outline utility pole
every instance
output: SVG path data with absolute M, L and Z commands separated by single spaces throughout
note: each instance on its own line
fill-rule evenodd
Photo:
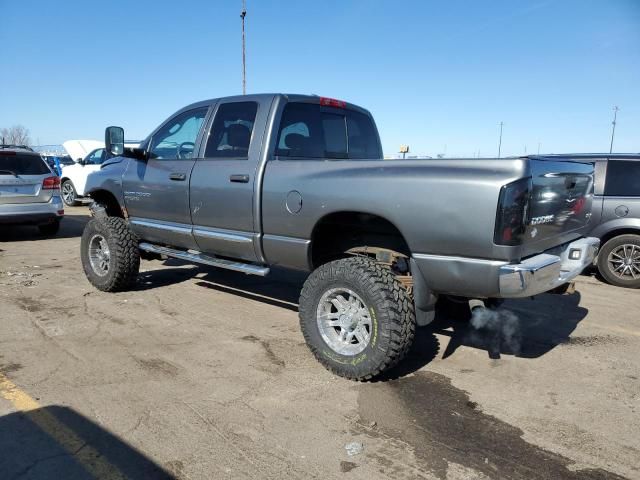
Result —
M 246 0 L 243 0 L 243 4 L 242 9 L 240 16 L 242 20 L 242 92 L 244 96 L 246 93 L 246 59 L 245 52 L 246 48 L 245 43 L 245 19 L 247 11 L 246 10 Z
M 610 154 L 612 153 L 613 145 L 614 140 L 617 117 L 617 113 L 619 110 L 618 106 L 614 106 L 614 118 L 612 122 L 612 130 L 610 148 Z
M 541 142 L 538 142 L 537 154 L 539 155 L 540 153 Z
M 503 129 L 503 123 L 501 120 L 500 124 L 500 128 L 499 143 L 498 154 L 498 158 L 502 157 L 501 156 L 501 148 Z

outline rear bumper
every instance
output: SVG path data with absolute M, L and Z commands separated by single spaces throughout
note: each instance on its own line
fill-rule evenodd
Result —
M 60 196 L 54 195 L 48 203 L 4 204 L 0 205 L 0 224 L 38 224 L 49 223 L 64 216 L 64 207 Z
M 597 238 L 590 237 L 577 240 L 566 245 L 559 249 L 554 249 L 527 259 L 518 264 L 509 264 L 500 267 L 499 279 L 500 297 L 507 298 L 528 297 L 548 291 L 570 281 L 577 276 L 588 266 L 592 264 L 597 253 L 600 242 Z
M 600 241 L 596 238 L 582 238 L 548 250 L 540 254 L 528 258 L 516 264 L 505 261 L 462 257 L 422 254 L 413 254 L 413 258 L 429 289 L 435 293 L 474 298 L 508 298 L 527 297 L 548 291 L 562 284 L 570 281 L 582 272 L 585 267 L 591 264 L 597 252 Z M 571 251 L 580 251 L 579 259 L 573 260 L 570 256 Z

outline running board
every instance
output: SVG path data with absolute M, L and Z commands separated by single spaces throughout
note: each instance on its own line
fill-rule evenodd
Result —
M 143 242 L 139 244 L 139 249 L 149 252 L 168 256 L 184 260 L 193 263 L 203 264 L 253 275 L 265 276 L 270 272 L 270 268 L 218 258 L 200 253 L 184 251 Z

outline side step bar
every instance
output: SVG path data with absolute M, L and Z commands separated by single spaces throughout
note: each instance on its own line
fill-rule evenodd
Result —
M 178 250 L 167 247 L 159 246 L 144 242 L 139 243 L 139 249 L 149 252 L 168 256 L 184 260 L 193 263 L 203 264 L 226 269 L 253 275 L 266 276 L 270 270 L 269 268 L 251 264 L 238 262 L 214 257 L 200 253 Z

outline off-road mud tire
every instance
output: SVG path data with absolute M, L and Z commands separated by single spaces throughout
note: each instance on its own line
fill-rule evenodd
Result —
M 111 292 L 128 290 L 136 283 L 140 262 L 137 238 L 124 219 L 117 217 L 107 217 L 101 219 L 93 218 L 86 224 L 81 241 L 81 258 L 84 271 L 91 284 L 101 291 Z M 94 271 L 89 258 L 89 245 L 92 237 L 97 234 L 101 235 L 106 239 L 110 253 L 109 266 L 106 275 L 100 276 Z
M 301 292 L 299 304 L 299 315 L 302 332 L 308 346 L 318 361 L 329 370 L 337 375 L 353 380 L 361 381 L 370 380 L 381 375 L 401 361 L 411 347 L 415 333 L 415 319 L 413 303 L 405 288 L 395 277 L 389 268 L 363 256 L 332 261 L 321 266 L 308 277 Z M 331 289 L 341 287 L 350 289 L 363 299 L 370 312 L 373 331 L 369 343 L 364 350 L 356 355 L 350 356 L 341 355 L 329 347 L 320 334 L 317 319 L 317 311 L 320 300 L 325 292 Z

